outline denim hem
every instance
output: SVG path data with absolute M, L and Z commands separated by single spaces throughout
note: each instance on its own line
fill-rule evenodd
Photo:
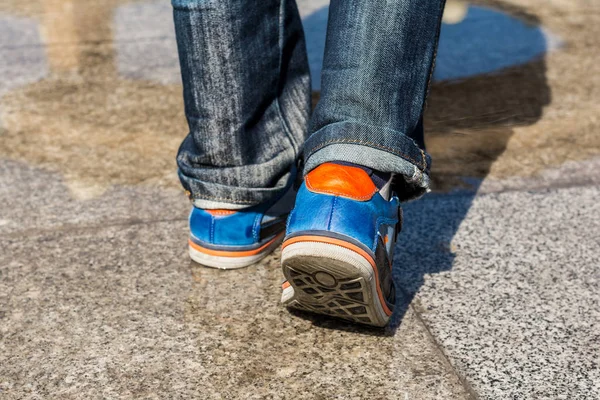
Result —
M 190 198 L 195 207 L 205 209 L 221 209 L 236 210 L 246 208 L 265 203 L 283 194 L 295 180 L 296 174 L 294 169 L 280 178 L 275 187 L 269 188 L 255 188 L 237 187 L 205 182 L 182 174 L 181 169 L 179 172 L 180 179 L 184 187 L 190 194 Z
M 311 135 L 304 145 L 304 159 L 307 160 L 315 153 L 326 147 L 339 144 L 352 144 L 379 150 L 401 158 L 409 162 L 418 168 L 422 172 L 428 174 L 431 166 L 431 157 L 417 145 L 415 141 L 401 132 L 392 129 L 354 122 L 338 122 L 326 126 Z M 309 171 L 305 169 L 305 174 Z
M 304 166 L 304 175 L 323 163 L 335 161 L 351 162 L 381 171 L 394 173 L 393 188 L 402 202 L 416 199 L 430 191 L 429 169 L 430 161 L 429 157 L 424 169 L 422 164 L 416 164 L 402 156 L 391 152 L 360 143 L 350 143 L 344 140 L 337 142 L 331 142 L 307 156 Z

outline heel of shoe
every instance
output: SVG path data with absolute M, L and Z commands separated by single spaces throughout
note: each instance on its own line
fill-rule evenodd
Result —
M 293 295 L 286 295 L 283 300 L 284 304 L 289 307 L 336 317 L 367 325 L 380 326 L 386 325 L 392 312 L 386 303 L 380 289 L 375 262 L 367 252 L 351 243 L 339 239 L 315 236 L 301 236 L 288 239 L 283 243 L 282 260 L 282 267 L 284 275 L 293 289 Z
M 258 262 L 267 256 L 279 246 L 283 239 L 283 232 L 256 249 L 246 250 L 228 250 L 224 248 L 220 249 L 207 248 L 200 245 L 191 240 L 189 242 L 189 254 L 191 259 L 199 264 L 209 267 L 221 269 L 237 269 L 249 266 Z

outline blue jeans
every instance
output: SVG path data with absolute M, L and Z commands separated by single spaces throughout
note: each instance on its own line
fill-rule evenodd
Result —
M 350 162 L 395 174 L 394 187 L 403 201 L 418 197 L 428 189 L 431 159 L 424 149 L 422 116 L 433 68 L 444 0 L 331 0 L 319 104 L 310 116 L 311 85 L 303 31 L 295 0 L 172 0 L 184 92 L 185 111 L 190 132 L 181 145 L 177 158 L 180 180 L 197 207 L 238 209 L 265 202 L 285 191 L 300 170 L 305 174 L 322 163 L 334 161 Z

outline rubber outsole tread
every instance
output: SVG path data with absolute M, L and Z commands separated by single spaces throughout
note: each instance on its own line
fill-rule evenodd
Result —
M 351 250 L 332 244 L 304 242 L 297 242 L 283 248 L 282 257 L 282 267 L 284 275 L 294 289 L 294 295 L 283 303 L 288 307 L 310 312 L 327 315 L 361 324 L 377 326 L 385 326 L 390 318 L 384 311 L 376 292 L 375 286 L 375 275 L 370 264 L 358 253 L 350 254 Z

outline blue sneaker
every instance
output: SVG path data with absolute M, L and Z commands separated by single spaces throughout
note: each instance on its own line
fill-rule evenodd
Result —
M 190 234 L 189 243 L 189 253 L 192 260 L 205 266 L 223 269 L 235 269 L 245 267 L 260 261 L 278 247 L 284 237 L 285 229 L 285 222 L 294 202 L 294 192 L 290 190 L 279 199 L 252 207 L 239 210 L 207 210 L 193 207 L 189 219 Z
M 282 267 L 286 280 L 283 284 L 282 302 L 288 307 L 338 317 L 359 323 L 377 326 L 386 326 L 392 313 L 395 301 L 395 292 L 391 270 L 395 241 L 401 225 L 401 211 L 398 197 L 389 194 L 390 181 L 379 190 L 367 172 L 359 167 L 327 163 L 316 168 L 307 175 L 297 194 L 296 205 L 289 217 L 282 253 Z

